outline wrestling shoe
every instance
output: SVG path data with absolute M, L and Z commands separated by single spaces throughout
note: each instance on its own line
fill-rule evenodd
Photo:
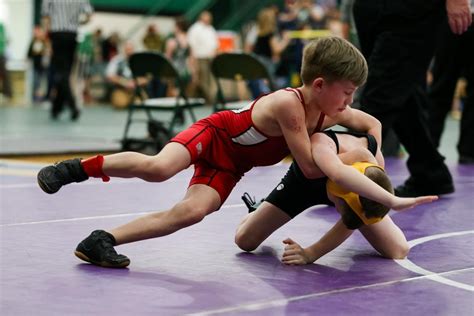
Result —
M 124 255 L 118 254 L 113 247 L 116 243 L 115 238 L 108 232 L 101 230 L 95 230 L 85 239 L 79 243 L 74 253 L 79 258 L 85 261 L 102 267 L 115 268 L 122 268 L 127 267 L 130 263 L 130 259 Z
M 89 177 L 85 172 L 81 164 L 81 159 L 77 158 L 75 159 L 67 160 L 59 162 L 49 166 L 42 168 L 39 172 L 37 176 L 37 181 L 42 190 L 47 193 L 50 194 L 56 193 L 62 186 L 74 182 L 81 182 L 87 180 Z
M 405 183 L 395 188 L 395 195 L 401 197 L 413 197 L 429 195 L 441 195 L 453 193 L 456 190 L 452 181 L 446 181 L 442 182 L 438 181 L 432 181 L 432 183 L 440 183 L 436 185 L 428 185 L 425 183 L 415 183 L 410 177 Z
M 245 192 L 242 197 L 241 197 L 248 209 L 249 214 L 250 213 L 255 211 L 262 202 L 264 202 L 264 198 L 263 200 L 262 198 L 260 202 L 256 202 L 255 198 L 253 198 L 246 192 Z

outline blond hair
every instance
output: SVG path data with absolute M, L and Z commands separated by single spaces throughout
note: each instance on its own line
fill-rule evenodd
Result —
M 364 57 L 356 47 L 344 39 L 333 36 L 316 39 L 312 41 L 305 46 L 303 53 L 303 59 L 301 71 L 301 77 L 304 84 L 310 85 L 316 78 L 321 77 L 330 82 L 342 80 L 348 80 L 358 87 L 364 84 L 367 78 L 368 70 L 367 63 Z
M 276 28 L 276 18 L 275 13 L 272 9 L 268 8 L 264 9 L 262 9 L 259 13 L 257 18 L 258 34 L 260 36 L 264 36 L 275 33 Z

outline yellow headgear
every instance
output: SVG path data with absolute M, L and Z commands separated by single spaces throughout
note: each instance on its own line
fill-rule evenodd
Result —
M 353 192 L 350 192 L 333 182 L 332 180 L 328 179 L 326 186 L 328 192 L 338 197 L 342 198 L 346 202 L 362 221 L 366 225 L 374 224 L 382 220 L 383 217 L 375 217 L 367 218 L 360 202 L 359 195 Z M 383 168 L 377 165 L 371 163 L 365 162 L 357 162 L 351 165 L 361 173 L 364 174 L 367 167 L 376 167 L 384 170 Z

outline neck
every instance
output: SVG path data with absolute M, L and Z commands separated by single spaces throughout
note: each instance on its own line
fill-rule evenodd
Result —
M 304 85 L 297 88 L 302 92 L 302 93 L 304 97 L 306 111 L 310 111 L 312 112 L 316 111 L 321 112 L 317 100 L 311 90 L 311 86 Z

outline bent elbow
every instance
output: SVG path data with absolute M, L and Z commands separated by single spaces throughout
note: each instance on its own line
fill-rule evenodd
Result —
M 340 186 L 344 184 L 343 181 L 344 178 L 342 173 L 338 170 L 334 172 L 332 172 L 329 174 L 327 174 L 327 177 L 333 181 L 335 183 Z

